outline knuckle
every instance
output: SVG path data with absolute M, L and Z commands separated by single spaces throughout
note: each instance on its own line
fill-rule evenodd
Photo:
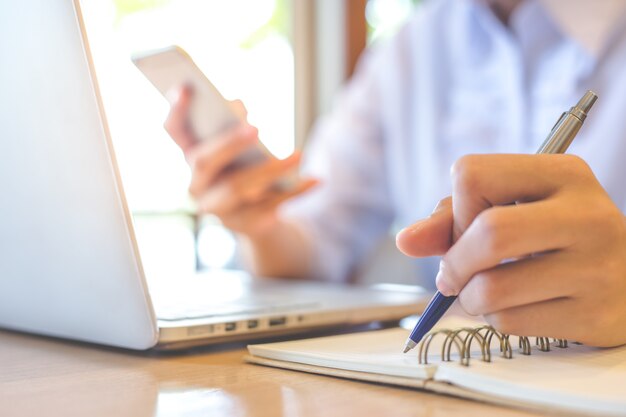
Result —
M 607 239 L 611 241 L 616 241 L 623 240 L 626 233 L 623 214 L 610 202 L 606 202 L 595 205 L 589 212 L 590 219 L 589 219 L 591 228 L 597 231 L 601 231 L 605 245 Z
M 450 288 L 456 294 L 460 294 L 461 290 L 465 283 L 463 277 L 454 264 L 454 263 L 444 256 L 440 264 L 440 268 L 442 275 L 446 277 L 446 286 Z
M 206 155 L 202 153 L 196 153 L 190 161 L 192 165 L 193 175 L 199 177 L 203 178 L 208 177 L 208 173 L 210 172 L 212 166 L 211 159 Z
M 499 332 L 506 334 L 525 335 L 526 332 L 520 324 L 516 321 L 514 316 L 508 311 L 504 310 L 496 313 L 490 314 L 485 316 L 486 321 Z
M 495 276 L 488 272 L 481 272 L 474 277 L 473 281 L 476 281 L 476 296 L 481 302 L 483 313 L 494 311 L 498 302 L 503 296 L 502 292 L 500 289 L 499 281 Z
M 163 127 L 165 131 L 171 135 L 173 134 L 175 128 L 173 118 L 171 114 L 170 112 L 170 114 L 163 123 Z
M 498 280 L 486 273 L 482 273 L 477 276 L 479 284 L 479 290 L 478 297 L 481 301 L 483 310 L 483 314 L 495 311 L 498 307 L 498 303 L 502 300 L 503 295 Z
M 466 155 L 456 160 L 451 169 L 451 176 L 453 188 L 458 191 L 462 192 L 476 189 L 480 183 L 481 177 L 479 174 L 481 157 L 477 155 Z
M 466 287 L 461 292 L 458 297 L 459 303 L 462 309 L 468 314 L 472 316 L 477 316 L 482 314 L 482 310 L 478 301 L 473 291 Z
M 586 242 L 591 245 L 603 247 L 612 246 L 622 246 L 626 241 L 626 220 L 623 214 L 608 197 L 596 194 L 585 199 L 585 203 L 584 208 L 572 214 L 575 222 L 579 226 L 577 236 L 580 242 Z
M 484 249 L 490 253 L 505 253 L 511 242 L 509 234 L 510 224 L 509 216 L 500 208 L 494 207 L 481 212 L 474 221 L 478 230 L 478 233 L 481 238 L 481 242 Z
M 580 186 L 593 187 L 598 185 L 598 182 L 591 168 L 585 160 L 578 156 L 571 154 L 560 154 L 558 155 L 552 155 L 555 157 L 549 162 L 555 166 L 557 177 L 566 179 L 569 184 L 577 184 Z
M 200 181 L 192 179 L 192 180 L 188 187 L 188 192 L 194 199 L 198 201 L 199 200 L 204 196 L 207 191 L 207 187 L 203 186 L 203 183 Z
M 466 286 L 460 295 L 460 302 L 465 311 L 472 315 L 483 315 L 492 312 L 496 310 L 498 301 L 502 295 L 497 280 L 493 275 L 488 272 L 482 272 L 475 275 Z
M 558 157 L 558 167 L 562 172 L 564 174 L 570 177 L 577 177 L 593 175 L 590 167 L 585 160 L 580 157 L 576 155 L 570 154 L 559 154 Z
M 196 185 L 192 183 L 188 187 L 188 192 L 193 198 L 197 200 L 200 197 L 199 192 L 199 191 Z

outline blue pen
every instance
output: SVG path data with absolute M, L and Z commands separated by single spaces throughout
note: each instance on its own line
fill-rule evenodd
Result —
M 568 111 L 563 113 L 552 129 L 548 136 L 536 153 L 539 154 L 551 154 L 564 153 L 570 145 L 583 123 L 586 117 L 588 112 L 597 99 L 597 95 L 591 91 L 587 91 L 577 104 Z M 415 347 L 440 319 L 458 297 L 454 296 L 445 296 L 438 291 L 431 300 L 405 343 L 404 352 L 405 354 Z

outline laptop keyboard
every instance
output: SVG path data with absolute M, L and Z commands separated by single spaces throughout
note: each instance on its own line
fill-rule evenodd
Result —
M 306 290 L 306 297 L 303 297 L 304 290 L 294 293 L 294 284 L 287 285 L 282 281 L 254 281 L 246 274 L 240 272 L 220 270 L 205 274 L 196 275 L 176 280 L 162 280 L 153 282 L 150 287 L 152 299 L 158 320 L 167 321 L 177 321 L 195 319 L 207 319 L 238 315 L 259 315 L 287 313 L 296 310 L 318 308 L 322 305 L 319 295 Z
M 238 301 L 234 304 L 214 305 L 182 306 L 178 305 L 174 306 L 161 308 L 157 311 L 158 319 L 165 321 L 176 321 L 194 319 L 201 319 L 235 315 L 251 315 L 268 314 L 313 308 L 319 306 L 318 302 L 282 303 L 274 303 L 270 305 L 266 303 L 250 302 L 249 303 Z

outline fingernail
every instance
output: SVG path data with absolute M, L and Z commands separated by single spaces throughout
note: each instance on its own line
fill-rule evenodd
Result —
M 432 216 L 444 210 L 445 207 L 443 203 L 443 200 L 439 201 L 435 208 L 433 210 L 430 216 Z
M 447 282 L 446 276 L 444 272 L 444 268 L 440 264 L 440 268 L 435 279 L 436 282 L 436 286 L 440 293 L 441 293 L 445 296 L 450 296 L 455 295 L 455 293 L 451 286 Z
M 398 232 L 398 235 L 407 234 L 413 234 L 419 231 L 423 228 L 426 223 L 427 219 L 422 219 L 402 229 Z

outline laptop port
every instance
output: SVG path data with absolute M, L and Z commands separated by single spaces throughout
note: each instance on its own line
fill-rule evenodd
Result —
M 225 323 L 225 325 L 224 327 L 227 332 L 236 330 L 237 324 L 236 322 L 228 322 L 230 323 Z
M 247 324 L 247 328 L 249 329 L 253 329 L 258 328 L 259 324 L 259 321 L 257 320 L 248 320 Z
M 284 316 L 280 316 L 282 317 L 274 317 L 269 319 L 269 326 L 278 326 L 286 324 L 287 318 Z
M 195 336 L 208 334 L 213 333 L 215 329 L 213 324 L 209 325 L 204 325 L 188 327 L 187 332 L 188 336 Z

